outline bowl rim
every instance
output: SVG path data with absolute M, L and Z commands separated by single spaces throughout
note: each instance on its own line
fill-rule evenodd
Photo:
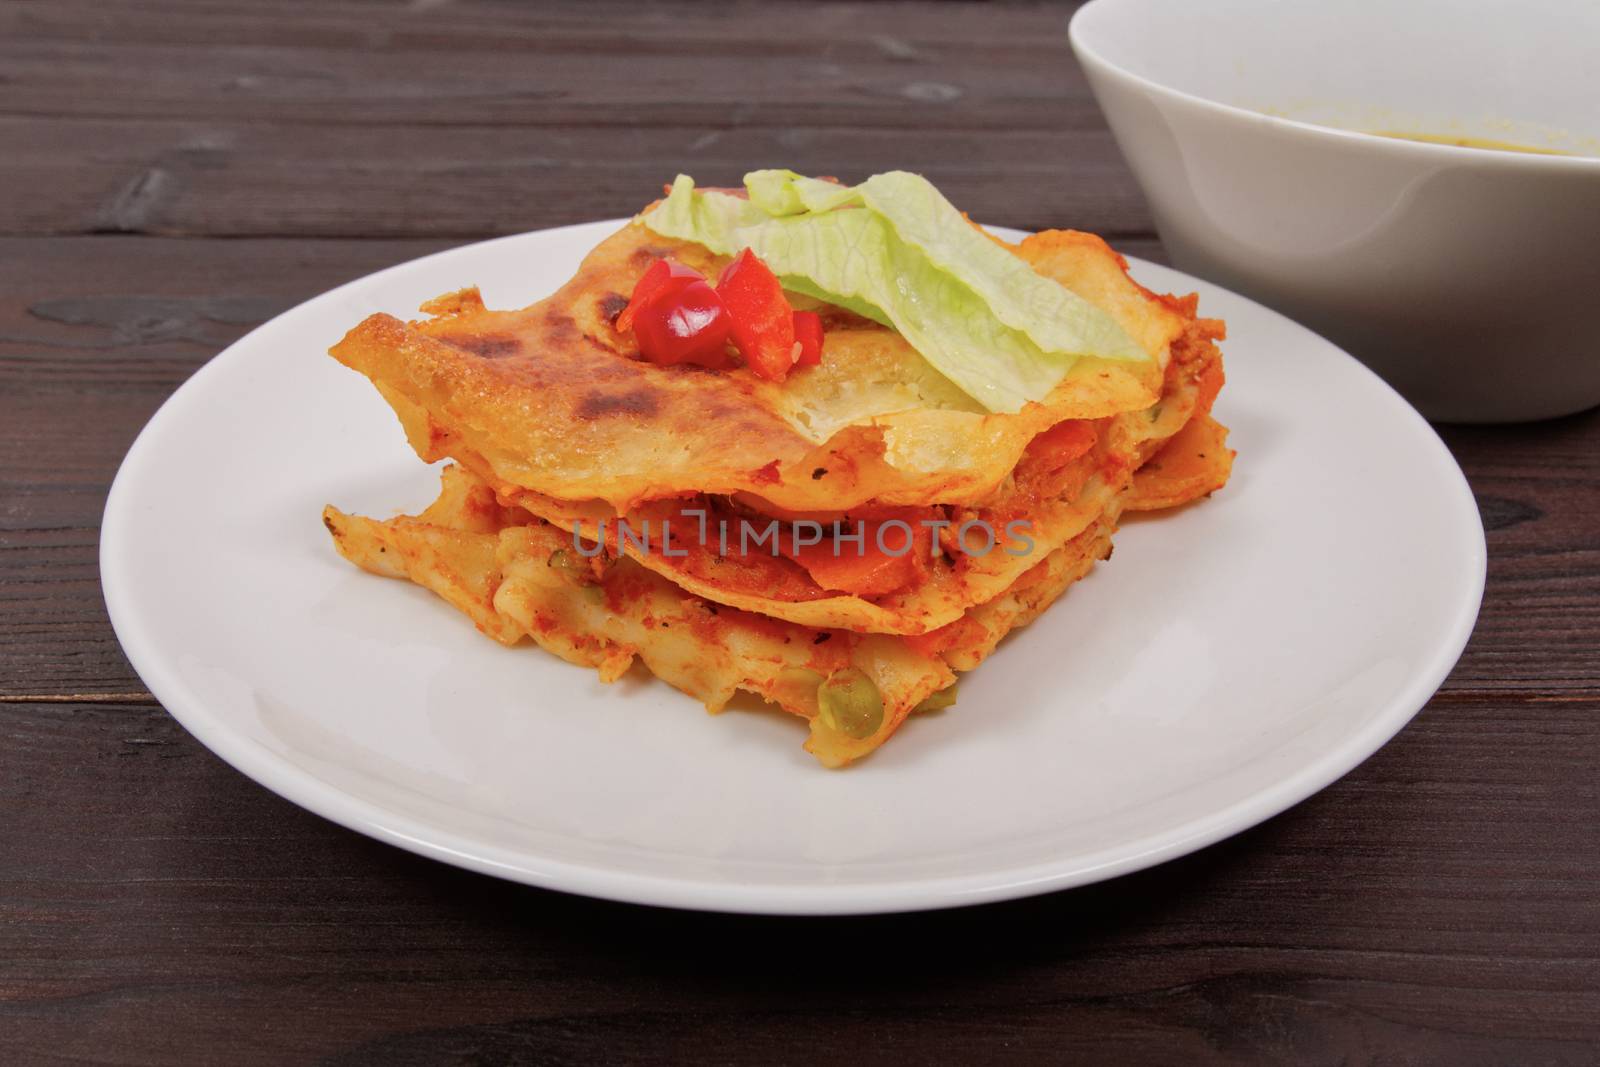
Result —
M 1075 56 L 1086 71 L 1091 66 L 1150 92 L 1240 120 L 1277 128 L 1288 135 L 1321 139 L 1329 143 L 1363 144 L 1413 158 L 1419 162 L 1471 161 L 1476 166 L 1492 169 L 1544 170 L 1551 173 L 1600 170 L 1600 155 L 1550 154 L 1489 147 L 1471 147 L 1412 140 L 1290 118 L 1227 103 L 1158 82 L 1110 60 L 1085 39 L 1084 16 L 1093 11 L 1116 6 L 1124 0 L 1090 0 L 1073 13 L 1068 25 L 1068 39 Z

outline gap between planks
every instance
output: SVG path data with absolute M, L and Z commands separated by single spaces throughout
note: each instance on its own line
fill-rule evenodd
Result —
M 1584 688 L 1573 690 L 1449 689 L 1438 691 L 1428 700 L 1427 704 L 1516 704 L 1587 703 L 1600 700 L 1600 689 Z M 0 704 L 131 704 L 160 706 L 160 702 L 152 693 L 138 692 L 19 694 L 0 694 Z
M 0 695 L 0 704 L 56 703 L 67 704 L 85 703 L 159 705 L 159 701 L 149 692 L 121 692 L 117 693 L 36 694 L 8 694 Z
M 532 231 L 426 232 L 389 233 L 385 234 L 324 232 L 260 231 L 203 232 L 161 228 L 137 229 L 98 228 L 90 225 L 75 229 L 25 231 L 21 230 L 0 230 L 0 239 L 41 240 L 72 240 L 82 238 L 131 238 L 190 241 L 272 241 L 380 243 L 425 241 L 474 243 L 562 226 L 609 220 L 595 217 L 585 217 L 565 222 L 557 222 Z M 1140 230 L 1123 231 L 1108 229 L 1096 233 L 1113 246 L 1120 241 L 1156 241 L 1160 238 L 1154 231 Z

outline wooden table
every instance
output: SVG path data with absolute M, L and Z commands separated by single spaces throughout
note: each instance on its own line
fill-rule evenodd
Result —
M 1474 640 L 1444 688 L 1396 741 L 1332 788 L 1261 827 L 1185 860 L 1097 887 L 962 912 L 826 921 L 721 917 L 612 905 L 503 884 L 386 848 L 294 808 L 214 759 L 169 718 L 125 662 L 103 612 L 96 563 L 98 517 L 117 463 L 146 418 L 189 374 L 245 330 L 325 288 L 389 264 L 477 238 L 630 212 L 678 169 L 723 184 L 760 164 L 854 177 L 894 166 L 924 171 L 978 218 L 1024 227 L 1071 226 L 1103 232 L 1126 252 L 1161 259 L 1149 217 L 1064 43 L 1068 8 L 957 5 L 514 5 L 16 0 L 0 4 L 0 702 L 0 1062 L 567 1062 L 690 1055 L 707 1062 L 874 1058 L 1030 1061 L 1078 1053 L 1097 1059 L 1584 1064 L 1600 1057 L 1600 418 L 1595 412 L 1533 426 L 1442 430 L 1478 494 L 1491 550 L 1488 591 Z

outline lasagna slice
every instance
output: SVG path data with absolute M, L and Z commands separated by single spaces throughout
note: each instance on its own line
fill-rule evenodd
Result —
M 490 311 L 472 288 L 431 301 L 416 322 L 374 314 L 331 350 L 335 358 L 372 379 L 423 462 L 447 459 L 439 500 L 419 515 L 378 522 L 327 508 L 323 517 L 339 551 L 358 567 L 426 585 L 503 645 L 531 641 L 612 681 L 636 662 L 717 712 L 741 689 L 808 721 L 807 747 L 825 766 L 842 766 L 874 750 L 918 710 L 953 704 L 956 672 L 971 670 L 1108 554 L 1122 512 L 1169 508 L 1203 497 L 1226 483 L 1233 456 L 1210 409 L 1222 384 L 1221 322 L 1198 317 L 1195 299 L 1157 296 L 1131 281 L 1124 261 L 1093 235 L 1054 231 L 1002 247 L 1028 267 L 1104 310 L 1146 354 L 1141 362 L 1079 358 L 1045 396 L 1012 412 L 986 410 L 935 370 L 897 331 L 850 308 L 794 294 L 795 307 L 813 308 L 825 326 L 826 358 L 777 382 L 742 367 L 661 366 L 645 358 L 618 318 L 650 265 L 671 259 L 715 277 L 729 258 L 631 223 L 596 248 L 565 288 L 523 311 Z M 903 553 L 884 552 L 882 534 L 903 531 Z

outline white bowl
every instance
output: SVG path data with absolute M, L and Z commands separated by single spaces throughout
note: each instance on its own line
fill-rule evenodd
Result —
M 1302 0 L 1093 0 L 1071 20 L 1071 45 L 1144 192 L 1174 265 L 1261 299 L 1332 338 L 1378 371 L 1432 419 L 1462 421 L 1513 421 L 1562 415 L 1600 404 L 1600 338 L 1591 312 L 1600 302 L 1600 4 L 1571 0 L 1411 0 Z M 1422 143 L 1374 135 L 1361 130 L 1476 137 L 1577 153 L 1557 156 Z

